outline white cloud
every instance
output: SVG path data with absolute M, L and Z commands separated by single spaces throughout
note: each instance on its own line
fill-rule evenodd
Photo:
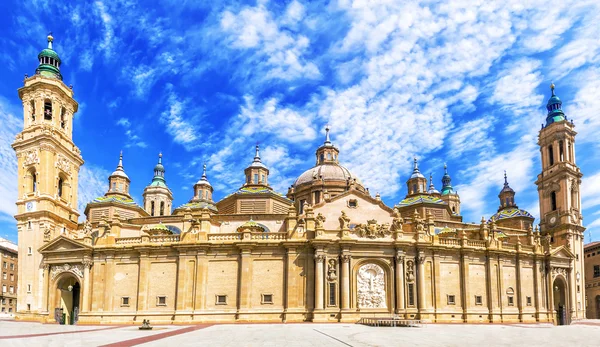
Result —
M 78 209 L 80 213 L 80 222 L 86 218 L 83 213 L 87 204 L 96 198 L 104 195 L 108 189 L 107 179 L 110 174 L 110 172 L 98 167 L 91 165 L 88 163 L 81 167 L 79 172 L 78 203 Z
M 0 128 L 0 176 L 4 182 L 13 182 L 10 184 L 0 184 L 0 218 L 4 220 L 9 219 L 17 212 L 15 203 L 18 197 L 18 187 L 17 164 L 16 155 L 11 146 L 16 134 L 21 131 L 23 125 L 23 121 L 19 115 L 22 113 L 18 106 L 12 104 L 4 98 L 0 97 L 0 121 L 2 125 Z
M 307 60 L 306 55 L 309 49 L 310 41 L 306 36 L 281 29 L 278 21 L 265 6 L 259 4 L 257 7 L 245 7 L 238 12 L 224 11 L 221 16 L 220 26 L 226 35 L 225 39 L 228 45 L 234 49 L 247 50 L 252 50 L 254 68 L 264 70 L 264 75 L 257 75 L 256 77 L 268 80 L 275 79 L 291 81 L 297 79 L 319 79 L 321 74 L 316 64 Z M 299 20 L 303 15 L 302 5 L 293 3 L 287 8 L 287 15 L 281 19 L 284 24 Z
M 316 135 L 312 122 L 313 118 L 307 114 L 302 114 L 288 107 L 281 107 L 278 100 L 274 98 L 268 99 L 261 105 L 257 105 L 252 97 L 244 96 L 245 103 L 235 121 L 236 125 L 235 128 L 240 130 L 243 135 L 251 137 L 257 133 L 268 133 L 281 140 L 287 142 L 296 143 L 314 140 Z
M 173 141 L 182 145 L 189 150 L 195 148 L 200 145 L 198 135 L 200 132 L 197 125 L 202 117 L 202 110 L 192 106 L 188 99 L 181 99 L 174 90 L 173 85 L 169 84 L 166 89 L 167 95 L 167 108 L 160 114 L 160 122 L 166 126 L 166 130 L 172 137 Z
M 495 145 L 491 134 L 494 130 L 494 119 L 490 116 L 487 116 L 463 123 L 460 126 L 449 138 L 449 146 L 452 149 L 449 154 L 450 158 L 459 158 L 466 154 L 474 154 L 479 155 L 482 160 L 486 157 L 495 152 Z
M 148 147 L 147 143 L 140 138 L 131 128 L 131 122 L 126 118 L 121 118 L 115 123 L 124 128 L 125 132 L 125 136 L 127 140 L 125 144 L 125 148 L 133 147 L 137 147 L 144 148 Z M 142 126 L 136 126 L 136 129 L 138 129 Z

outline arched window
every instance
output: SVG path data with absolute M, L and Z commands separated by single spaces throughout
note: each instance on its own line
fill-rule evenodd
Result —
M 161 201 L 160 204 L 160 215 L 163 216 L 164 214 L 164 201 Z
M 155 205 L 153 200 L 151 203 L 151 216 L 154 216 L 155 209 Z
M 551 210 L 554 211 L 557 209 L 556 196 L 556 192 L 551 192 L 550 196 L 551 198 Z
M 36 179 L 37 181 L 37 175 L 35 170 L 34 169 L 30 169 L 28 173 L 29 183 L 27 184 L 28 192 L 36 192 L 37 188 L 37 184 Z
M 60 121 L 60 125 L 62 129 L 66 129 L 66 112 L 64 107 L 61 107 Z
M 62 176 L 58 181 L 58 197 L 63 197 L 63 186 L 64 182 Z
M 549 164 L 550 166 L 554 164 L 553 147 L 552 145 L 549 145 L 548 148 Z
M 322 152 L 320 155 L 320 162 L 323 162 L 324 160 L 324 155 Z
M 258 177 L 259 175 L 258 174 L 254 174 L 254 183 L 257 184 L 258 184 Z
M 559 141 L 559 160 L 560 162 L 564 161 L 564 152 L 563 141 Z
M 327 159 L 330 160 L 332 159 L 332 157 L 331 153 L 327 153 Z
M 415 184 L 413 184 L 413 190 L 412 188 L 413 192 L 411 193 L 416 193 L 417 191 L 417 185 Z
M 505 198 L 505 206 L 508 206 L 509 204 L 509 198 L 507 198 L 509 197 Z
M 52 104 L 50 100 L 45 100 L 44 103 L 44 120 L 52 120 Z
M 32 123 L 35 122 L 36 117 L 35 114 L 36 112 L 35 107 L 35 103 L 32 99 L 30 103 L 31 115 L 31 121 Z

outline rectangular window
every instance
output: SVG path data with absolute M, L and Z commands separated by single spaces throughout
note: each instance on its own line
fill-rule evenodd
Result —
M 303 210 L 305 202 L 307 201 L 305 200 L 300 200 L 299 203 L 299 214 L 303 214 L 304 212 Z
M 10 266 L 10 270 L 14 270 L 14 263 L 11 263 Z
M 14 274 L 12 274 L 10 275 L 11 281 L 14 281 Z
M 216 295 L 216 299 L 215 304 L 218 305 L 227 305 L 227 295 Z
M 7 292 L 7 287 L 8 286 L 4 285 L 2 287 L 2 292 L 5 293 Z
M 27 292 L 30 293 L 31 293 L 31 284 L 27 284 Z
M 596 277 L 600 277 L 600 265 L 594 265 L 594 278 Z
M 258 184 L 259 183 L 258 180 L 259 175 L 258 174 L 254 174 L 254 184 Z
M 348 207 L 352 208 L 356 208 L 358 203 L 356 199 L 352 199 L 348 201 Z
M 508 296 L 508 306 L 514 306 L 514 297 L 512 296 Z
M 31 309 L 31 305 L 29 304 L 27 304 L 27 311 L 30 311 Z
M 414 291 L 414 285 L 413 283 L 409 283 L 408 286 L 408 305 L 411 306 L 415 306 Z
M 28 253 L 26 254 L 31 255 L 32 255 L 32 247 L 28 247 Z
M 166 306 L 166 296 L 157 296 L 157 306 Z
M 3 272 L 3 279 L 6 280 L 7 278 L 7 273 L 5 272 Z
M 455 295 L 448 295 L 447 297 L 447 301 L 448 305 L 455 305 Z
M 528 306 L 532 306 L 532 297 L 528 296 L 526 298 L 526 305 Z
M 121 297 L 121 306 L 123 307 L 127 307 L 129 306 L 129 302 L 130 298 L 128 297 Z
M 8 311 L 10 314 L 12 312 L 12 308 L 9 308 Z
M 322 192 L 318 191 L 315 191 L 314 194 L 314 204 L 316 204 L 320 203 L 320 193 Z
M 480 295 L 476 295 L 475 298 L 475 305 L 482 305 L 482 296 Z
M 6 299 L 4 298 L 1 299 L 1 304 L 4 305 L 6 304 Z
M 7 269 L 7 262 L 5 261 L 4 260 L 3 265 L 4 269 Z
M 329 306 L 336 306 L 336 283 L 332 282 L 330 283 L 329 284 Z
M 273 294 L 263 294 L 261 295 L 262 297 L 261 304 L 273 304 Z
M 14 292 L 14 287 L 12 286 L 10 286 L 9 291 L 9 293 L 13 294 Z

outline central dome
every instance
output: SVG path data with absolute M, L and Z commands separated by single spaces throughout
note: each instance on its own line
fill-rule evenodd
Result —
M 296 186 L 322 179 L 324 181 L 342 181 L 346 182 L 350 179 L 352 181 L 356 180 L 356 184 L 362 185 L 361 181 L 345 167 L 338 164 L 322 164 L 314 167 L 306 171 L 298 177 L 294 184 Z

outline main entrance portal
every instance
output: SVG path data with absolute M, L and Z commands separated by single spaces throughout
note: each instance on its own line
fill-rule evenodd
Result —
M 73 276 L 67 275 L 58 281 L 55 304 L 54 314 L 56 322 L 60 324 L 72 325 L 77 323 L 80 307 L 80 289 L 81 287 L 78 281 Z
M 567 300 L 566 281 L 561 277 L 557 277 L 554 281 L 553 287 L 554 293 L 554 308 L 556 315 L 556 321 L 558 325 L 566 325 L 570 324 L 570 314 L 568 309 Z

